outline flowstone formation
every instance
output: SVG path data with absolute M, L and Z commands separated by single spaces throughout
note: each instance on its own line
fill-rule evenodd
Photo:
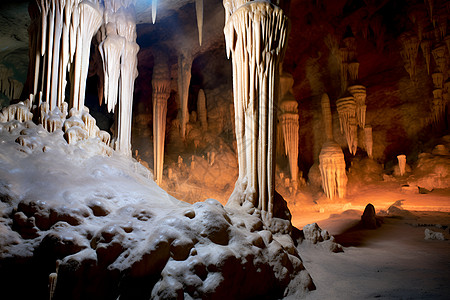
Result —
M 225 10 L 225 25 L 224 29 L 226 44 L 227 54 L 232 56 L 233 72 L 233 87 L 239 175 L 234 192 L 227 203 L 241 205 L 248 203 L 262 211 L 262 219 L 269 223 L 274 213 L 274 165 L 276 129 L 274 125 L 276 115 L 274 106 L 277 102 L 278 92 L 276 88 L 279 77 L 279 64 L 283 57 L 288 27 L 288 21 L 282 9 L 267 1 L 243 1 L 227 0 L 223 2 Z
M 0 242 L 0 281 L 14 291 L 18 299 L 34 298 L 41 299 L 167 299 L 183 298 L 196 299 L 247 299 L 252 297 L 281 298 L 286 296 L 300 298 L 315 286 L 305 269 L 291 236 L 281 232 L 273 233 L 265 227 L 258 212 L 252 215 L 222 206 L 218 201 L 211 199 L 190 205 L 172 198 L 152 181 L 150 172 L 137 162 L 123 155 L 115 155 L 110 147 L 110 157 L 101 154 L 106 142 L 93 134 L 99 134 L 86 110 L 71 109 L 69 120 L 64 117 L 67 111 L 51 110 L 45 101 L 41 107 L 41 119 L 44 124 L 53 124 L 51 132 L 32 122 L 31 103 L 30 99 L 4 109 L 0 114 L 0 137 L 3 155 L 0 159 L 0 228 L 2 235 Z M 84 139 L 66 142 L 64 134 L 74 129 L 83 132 Z M 20 288 L 24 281 L 29 283 L 26 289 Z
M 322 186 L 328 198 L 332 199 L 337 196 L 342 199 L 345 196 L 347 183 L 347 179 L 344 156 L 341 147 L 333 140 L 332 123 L 332 117 L 328 95 L 325 93 L 322 97 L 321 102 L 323 118 L 326 136 L 326 141 L 323 145 L 319 157 L 320 166 L 319 164 L 322 181 Z

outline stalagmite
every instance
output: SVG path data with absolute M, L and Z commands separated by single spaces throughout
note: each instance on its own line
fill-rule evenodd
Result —
M 246 200 L 262 211 L 263 221 L 270 222 L 273 213 L 274 199 L 274 180 L 275 130 L 274 123 L 276 115 L 274 107 L 277 103 L 278 93 L 276 89 L 279 72 L 279 63 L 284 53 L 288 23 L 283 11 L 278 7 L 268 2 L 258 1 L 251 1 L 247 2 L 232 0 L 224 0 L 226 23 L 224 29 L 227 53 L 232 55 L 233 63 L 233 84 L 235 111 L 235 120 L 239 171 L 239 175 L 235 190 L 227 203 L 242 205 Z
M 161 185 L 162 181 L 164 158 L 164 147 L 167 110 L 167 101 L 170 96 L 170 88 L 171 84 L 169 66 L 167 57 L 163 53 L 158 53 L 158 55 L 154 55 L 155 59 L 155 65 L 153 69 L 152 83 L 153 93 L 153 138 L 154 160 L 154 170 L 155 180 L 158 185 Z
M 322 111 L 325 130 L 327 140 L 322 147 L 319 157 L 319 167 L 322 179 L 322 186 L 328 198 L 332 199 L 337 196 L 340 198 L 344 197 L 346 192 L 347 178 L 345 168 L 345 162 L 342 150 L 338 144 L 333 140 L 332 125 L 332 119 L 330 105 L 328 95 L 324 94 L 321 101 Z
M 349 93 L 353 96 L 356 103 L 356 119 L 359 127 L 364 128 L 365 126 L 366 107 L 365 103 L 366 99 L 367 96 L 365 87 L 361 85 L 353 85 L 348 88 Z
M 285 96 L 283 100 L 280 105 L 281 111 L 280 119 L 282 126 L 283 130 L 284 142 L 286 153 L 289 159 L 290 170 L 291 174 L 291 180 L 296 183 L 298 179 L 298 147 L 299 125 L 298 104 L 294 97 L 289 91 Z
M 373 157 L 372 153 L 373 149 L 373 144 L 372 127 L 368 125 L 364 127 L 364 133 L 365 149 L 367 153 L 367 155 L 371 158 Z
M 192 56 L 185 53 L 181 53 L 178 58 L 178 91 L 180 99 L 181 111 L 180 121 L 181 125 L 181 136 L 184 140 L 186 136 L 186 125 L 188 121 L 189 117 L 188 104 L 189 90 L 189 86 L 191 78 Z
M 200 121 L 203 130 L 205 133 L 208 129 L 207 115 L 206 102 L 206 98 L 203 89 L 200 89 L 198 94 L 197 105 L 198 117 Z
M 398 160 L 398 164 L 400 172 L 400 176 L 403 176 L 405 174 L 406 164 L 406 155 L 398 155 L 397 158 Z
M 198 32 L 199 44 L 200 46 L 202 45 L 202 41 L 203 23 L 203 0 L 197 0 L 195 1 L 196 11 L 197 20 Z
M 356 102 L 353 96 L 345 97 L 341 98 L 336 101 L 337 109 L 339 116 L 340 123 L 341 133 L 345 133 L 346 138 L 349 150 L 351 154 L 355 155 L 356 151 L 355 140 L 357 145 L 357 137 L 355 128 L 357 123 L 356 120 Z

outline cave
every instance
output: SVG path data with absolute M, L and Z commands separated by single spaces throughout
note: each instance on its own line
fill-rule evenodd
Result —
M 446 299 L 450 293 L 450 42 L 450 1 L 440 0 L 114 0 L 18 0 L 0 5 L 0 281 L 2 299 L 353 299 L 376 298 L 399 299 Z

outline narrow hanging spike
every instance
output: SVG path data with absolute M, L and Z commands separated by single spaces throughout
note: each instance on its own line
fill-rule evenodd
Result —
M 199 44 L 201 47 L 202 43 L 202 39 L 203 23 L 203 0 L 196 0 L 196 11 L 197 21 L 199 40 Z
M 156 21 L 157 9 L 157 0 L 152 0 L 152 22 L 154 25 Z

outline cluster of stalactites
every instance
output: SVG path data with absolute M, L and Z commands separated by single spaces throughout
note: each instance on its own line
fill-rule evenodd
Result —
M 332 118 L 329 99 L 327 94 L 323 94 L 321 101 L 322 113 L 326 136 L 326 141 L 323 145 L 319 157 L 319 166 L 322 182 L 322 186 L 328 198 L 332 199 L 336 197 L 343 198 L 346 192 L 347 178 L 346 173 L 344 156 L 341 147 L 333 140 L 332 123 Z
M 349 150 L 351 154 L 355 155 L 357 150 L 358 142 L 358 127 L 365 131 L 366 125 L 365 119 L 366 117 L 366 107 L 365 103 L 366 97 L 366 88 L 361 85 L 353 85 L 348 88 L 348 92 L 352 95 L 350 96 L 342 97 L 336 101 L 337 109 L 339 116 L 341 132 L 345 134 Z M 369 157 L 372 157 L 372 147 L 365 146 L 370 144 L 367 139 L 372 137 L 370 128 L 370 132 L 365 139 L 364 146 Z
M 450 6 L 446 0 L 425 0 L 424 3 L 417 4 L 409 9 L 408 15 L 414 26 L 414 31 L 409 32 L 402 35 L 400 40 L 403 46 L 401 54 L 405 62 L 405 67 L 410 75 L 412 80 L 416 82 L 415 73 L 415 69 L 417 53 L 417 43 L 419 44 L 426 62 L 428 74 L 432 77 L 434 87 L 432 92 L 431 111 L 431 115 L 426 119 L 427 123 L 438 124 L 443 120 L 446 106 L 448 105 L 450 96 L 447 85 L 449 79 L 448 62 L 450 59 L 450 36 L 447 29 L 450 12 Z
M 171 85 L 168 61 L 164 55 L 159 55 L 155 57 L 155 65 L 153 69 L 152 84 L 153 92 L 152 96 L 153 106 L 153 136 L 154 158 L 154 170 L 155 180 L 158 185 L 161 185 L 162 181 L 164 158 L 164 150 L 165 134 L 167 110 L 167 101 L 170 95 L 170 87 Z
M 353 83 L 357 81 L 359 72 L 359 63 L 356 58 L 357 54 L 356 49 L 356 39 L 352 36 L 347 36 L 342 41 L 344 45 L 337 50 L 334 50 L 334 54 L 337 55 L 338 60 L 340 64 L 340 68 L 341 86 L 342 91 L 346 91 L 347 87 L 349 83 Z M 330 46 L 332 50 L 337 46 L 333 46 L 333 41 L 329 37 L 328 41 L 331 42 Z
M 43 101 L 48 102 L 50 108 L 61 107 L 64 100 L 66 85 L 66 72 L 70 70 L 71 84 L 71 96 L 70 103 L 71 107 L 79 108 L 84 106 L 85 91 L 89 60 L 91 39 L 103 22 L 103 9 L 98 0 L 44 0 L 36 1 L 40 14 L 32 14 L 33 18 L 29 30 L 32 35 L 30 39 L 30 71 L 34 72 L 33 93 L 38 100 L 38 105 Z
M 345 97 L 341 98 L 336 101 L 337 109 L 339 116 L 341 133 L 345 134 L 349 150 L 351 154 L 355 155 L 356 153 L 358 141 L 357 138 L 357 130 L 356 107 L 356 102 L 354 96 Z
M 235 114 L 235 122 L 239 170 L 239 177 L 235 187 L 241 191 L 238 202 L 248 201 L 263 211 L 263 219 L 270 220 L 273 212 L 274 186 L 274 172 L 275 120 L 274 107 L 277 103 L 278 93 L 275 89 L 275 83 L 279 75 L 279 62 L 284 52 L 286 40 L 288 21 L 282 10 L 269 2 L 261 1 L 237 1 L 229 0 L 224 2 L 226 21 L 224 29 L 227 53 L 232 55 L 233 63 L 233 83 Z
M 116 106 L 118 106 L 118 114 L 113 145 L 116 150 L 126 155 L 131 156 L 131 128 L 134 82 L 138 74 L 137 67 L 137 54 L 140 48 L 136 42 L 137 35 L 136 32 L 136 22 L 133 1 L 111 0 L 105 1 L 104 20 L 104 26 L 101 28 L 99 38 L 100 42 L 99 49 L 103 62 L 104 84 L 104 96 L 108 111 L 115 111 Z

